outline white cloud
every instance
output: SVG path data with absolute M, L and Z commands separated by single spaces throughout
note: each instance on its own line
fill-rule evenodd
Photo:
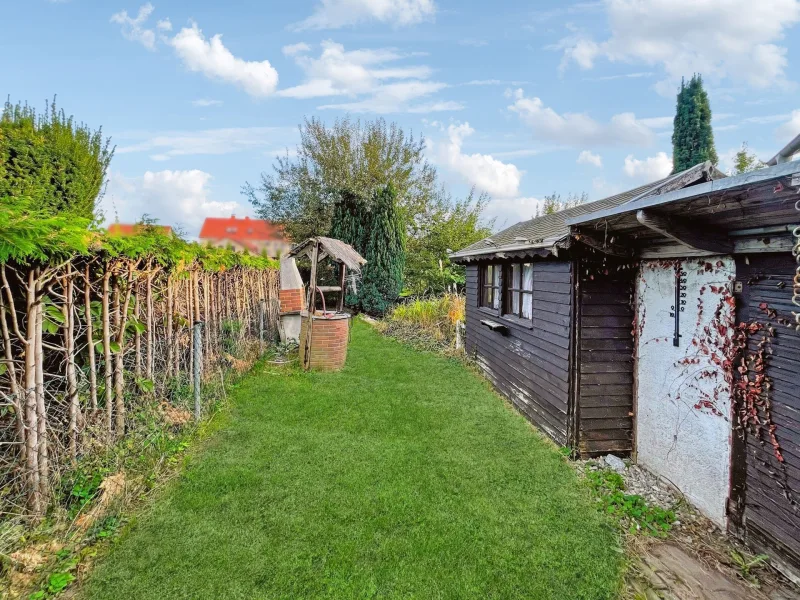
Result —
M 299 42 L 301 43 L 297 43 L 283 46 L 282 49 L 283 54 L 287 56 L 294 56 L 298 54 L 310 51 L 310 46 L 303 42 Z
M 589 78 L 585 78 L 586 81 L 600 82 L 605 81 L 612 81 L 622 79 L 629 79 L 648 78 L 654 76 L 654 72 L 635 72 L 623 74 L 612 75 Z M 569 48 L 562 48 L 566 50 Z
M 235 201 L 217 201 L 212 199 L 209 187 L 212 177 L 209 173 L 199 170 L 172 171 L 166 170 L 157 172 L 147 171 L 140 177 L 127 177 L 115 171 L 110 172 L 108 189 L 101 206 L 107 224 L 119 218 L 120 222 L 136 222 L 145 214 L 157 219 L 162 224 L 185 228 L 188 235 L 195 238 L 199 233 L 199 229 L 206 216 L 228 216 L 233 213 L 240 214 L 250 213 L 250 208 Z
M 200 155 L 220 155 L 261 148 L 273 145 L 277 142 L 276 138 L 281 129 L 268 127 L 254 127 L 250 128 L 225 128 L 196 131 L 169 131 L 155 134 L 145 132 L 124 134 L 119 137 L 136 142 L 126 145 L 117 146 L 116 154 L 152 152 L 151 158 L 155 160 L 165 160 L 177 156 Z
M 169 39 L 165 34 L 173 29 L 169 18 L 161 19 L 155 25 L 161 34 L 157 37 L 155 31 L 144 27 L 155 9 L 150 2 L 140 7 L 137 17 L 131 18 L 125 10 L 111 16 L 111 21 L 120 24 L 124 38 L 140 43 L 150 50 L 155 50 L 157 39 L 171 46 L 186 68 L 191 71 L 201 73 L 210 79 L 221 81 L 238 86 L 251 96 L 264 97 L 273 94 L 278 84 L 278 74 L 268 60 L 256 61 L 248 61 L 235 56 L 223 43 L 221 34 L 217 34 L 207 40 L 196 23 L 192 22 L 190 27 L 185 27 L 173 37 Z
M 636 159 L 633 155 L 628 155 L 625 159 L 623 169 L 624 173 L 629 177 L 645 183 L 662 179 L 667 176 L 672 172 L 673 165 L 672 160 L 665 152 L 660 152 L 652 157 L 648 157 L 643 160 Z
M 602 158 L 599 154 L 595 154 L 588 150 L 583 150 L 579 155 L 577 159 L 577 164 L 586 164 L 593 165 L 597 167 L 602 167 Z
M 614 182 L 608 182 L 604 177 L 596 177 L 592 179 L 593 199 L 601 199 L 616 195 L 629 188 L 630 186 L 628 185 L 624 187 Z
M 501 229 L 519 222 L 531 219 L 536 215 L 538 210 L 543 203 L 543 200 L 533 197 L 518 197 L 516 198 L 502 198 L 492 199 L 488 204 L 486 208 L 486 216 L 489 218 L 495 218 L 497 227 Z
M 144 26 L 154 10 L 154 6 L 148 2 L 140 7 L 136 17 L 130 17 L 125 9 L 111 16 L 111 22 L 121 25 L 122 34 L 126 39 L 140 43 L 149 50 L 154 51 L 156 47 L 156 36 L 154 30 L 145 28 Z
M 501 162 L 490 155 L 478 154 L 463 154 L 462 149 L 464 139 L 474 133 L 468 122 L 458 125 L 450 125 L 447 130 L 448 141 L 434 147 L 438 161 L 460 175 L 470 184 L 494 197 L 510 198 L 518 195 L 522 173 L 515 165 Z
M 537 138 L 575 146 L 620 145 L 618 144 L 648 145 L 652 143 L 654 136 L 652 129 L 645 120 L 638 120 L 633 113 L 622 113 L 613 116 L 609 123 L 599 123 L 585 113 L 569 113 L 559 114 L 551 108 L 545 106 L 540 98 L 526 98 L 521 89 L 511 94 L 515 102 L 508 108 L 519 115 L 521 119 L 533 129 L 534 134 Z
M 219 106 L 223 104 L 222 100 L 208 99 L 197 99 L 192 101 L 192 105 L 196 107 L 206 107 Z
M 598 42 L 582 34 L 572 35 L 556 46 L 564 51 L 564 65 L 574 61 L 581 69 L 591 69 L 600 56 L 614 62 L 640 63 L 663 68 L 668 78 L 657 86 L 658 91 L 672 94 L 681 77 L 697 72 L 713 79 L 730 78 L 758 88 L 785 84 L 785 71 L 788 64 L 786 47 L 776 44 L 784 39 L 786 31 L 800 22 L 800 0 L 715 0 L 603 0 L 611 34 L 607 40 Z
M 262 97 L 271 95 L 276 89 L 278 82 L 278 74 L 268 60 L 258 61 L 247 61 L 232 54 L 222 43 L 222 38 L 219 33 L 207 41 L 196 23 L 192 23 L 191 27 L 185 27 L 171 39 L 170 43 L 186 67 L 193 72 L 200 72 L 210 79 L 223 81 L 240 87 L 251 96 Z
M 396 112 L 428 112 L 460 109 L 461 105 L 451 101 L 436 101 L 419 104 L 414 101 L 434 94 L 448 86 L 444 83 L 428 80 L 433 72 L 427 65 L 398 65 L 397 62 L 409 57 L 390 48 L 346 50 L 343 45 L 328 40 L 321 43 L 321 52 L 318 58 L 309 56 L 306 49 L 296 46 L 288 47 L 288 53 L 306 74 L 306 80 L 298 85 L 278 91 L 279 96 L 304 99 L 308 98 L 345 96 L 352 99 L 346 102 L 325 105 L 318 108 L 325 109 L 330 108 L 355 112 L 391 113 Z
M 317 5 L 312 15 L 299 23 L 289 26 L 292 30 L 323 29 L 334 29 L 356 24 L 367 21 L 376 21 L 390 24 L 395 27 L 413 25 L 433 18 L 436 11 L 436 6 L 433 0 L 322 0 Z
M 649 128 L 656 129 L 663 129 L 672 128 L 674 124 L 674 116 L 666 116 L 664 117 L 660 117 L 644 118 L 639 120 L 640 123 Z
M 782 142 L 787 143 L 800 133 L 800 110 L 794 110 L 790 116 L 787 122 L 783 123 L 776 131 L 778 139 Z

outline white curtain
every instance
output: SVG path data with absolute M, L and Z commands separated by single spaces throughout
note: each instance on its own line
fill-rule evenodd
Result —
M 522 286 L 523 290 L 529 291 L 533 290 L 533 264 L 525 264 L 523 267 L 523 277 Z M 532 311 L 533 305 L 532 298 L 532 294 L 523 294 L 523 299 L 522 314 L 523 318 L 532 318 Z

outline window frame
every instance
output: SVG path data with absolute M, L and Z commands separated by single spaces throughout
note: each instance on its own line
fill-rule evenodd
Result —
M 533 273 L 534 263 L 521 261 L 507 264 L 505 268 L 506 273 L 504 279 L 503 293 L 504 297 L 503 316 L 525 324 L 527 326 L 532 327 L 534 312 L 534 296 Z M 529 265 L 531 270 L 531 288 L 527 290 L 524 286 L 525 270 L 526 265 Z M 530 298 L 530 316 L 524 316 L 525 299 L 528 295 Z M 515 294 L 518 305 L 516 313 L 513 309 L 513 303 Z M 514 281 L 514 267 L 518 266 L 518 274 L 517 281 Z
M 494 315 L 499 316 L 502 314 L 504 300 L 503 295 L 503 266 L 497 262 L 479 265 L 478 297 L 477 302 L 479 309 L 489 312 Z M 484 301 L 484 293 L 486 289 L 491 290 L 491 298 L 487 305 Z M 493 283 L 495 270 L 498 273 L 497 284 Z M 499 301 L 495 308 L 495 298 L 499 295 Z M 489 275 L 489 269 L 493 270 L 490 279 Z M 486 281 L 489 277 L 489 282 Z

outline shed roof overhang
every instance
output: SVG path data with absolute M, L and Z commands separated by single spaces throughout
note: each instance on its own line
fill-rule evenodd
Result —
M 759 238 L 770 247 L 763 251 L 783 249 L 787 242 L 774 243 L 776 238 L 785 237 L 800 220 L 800 212 L 794 205 L 800 198 L 800 161 L 795 161 L 674 191 L 661 195 L 642 198 L 618 206 L 566 219 L 573 235 L 589 234 L 616 243 L 634 248 L 636 254 L 645 257 L 657 256 L 661 257 L 724 254 L 747 251 L 754 244 L 744 238 Z
M 474 262 L 494 260 L 534 258 L 546 258 L 552 256 L 558 256 L 559 250 L 568 248 L 571 243 L 570 236 L 561 236 L 550 238 L 533 243 L 522 243 L 515 245 L 498 247 L 490 244 L 484 249 L 454 253 L 449 255 L 451 261 L 461 265 Z

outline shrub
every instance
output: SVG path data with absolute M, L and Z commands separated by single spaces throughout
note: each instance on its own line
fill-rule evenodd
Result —
M 435 298 L 417 299 L 396 306 L 382 322 L 381 329 L 388 336 L 411 344 L 417 348 L 447 353 L 456 353 L 456 324 L 465 321 L 465 296 L 454 294 L 446 294 Z

